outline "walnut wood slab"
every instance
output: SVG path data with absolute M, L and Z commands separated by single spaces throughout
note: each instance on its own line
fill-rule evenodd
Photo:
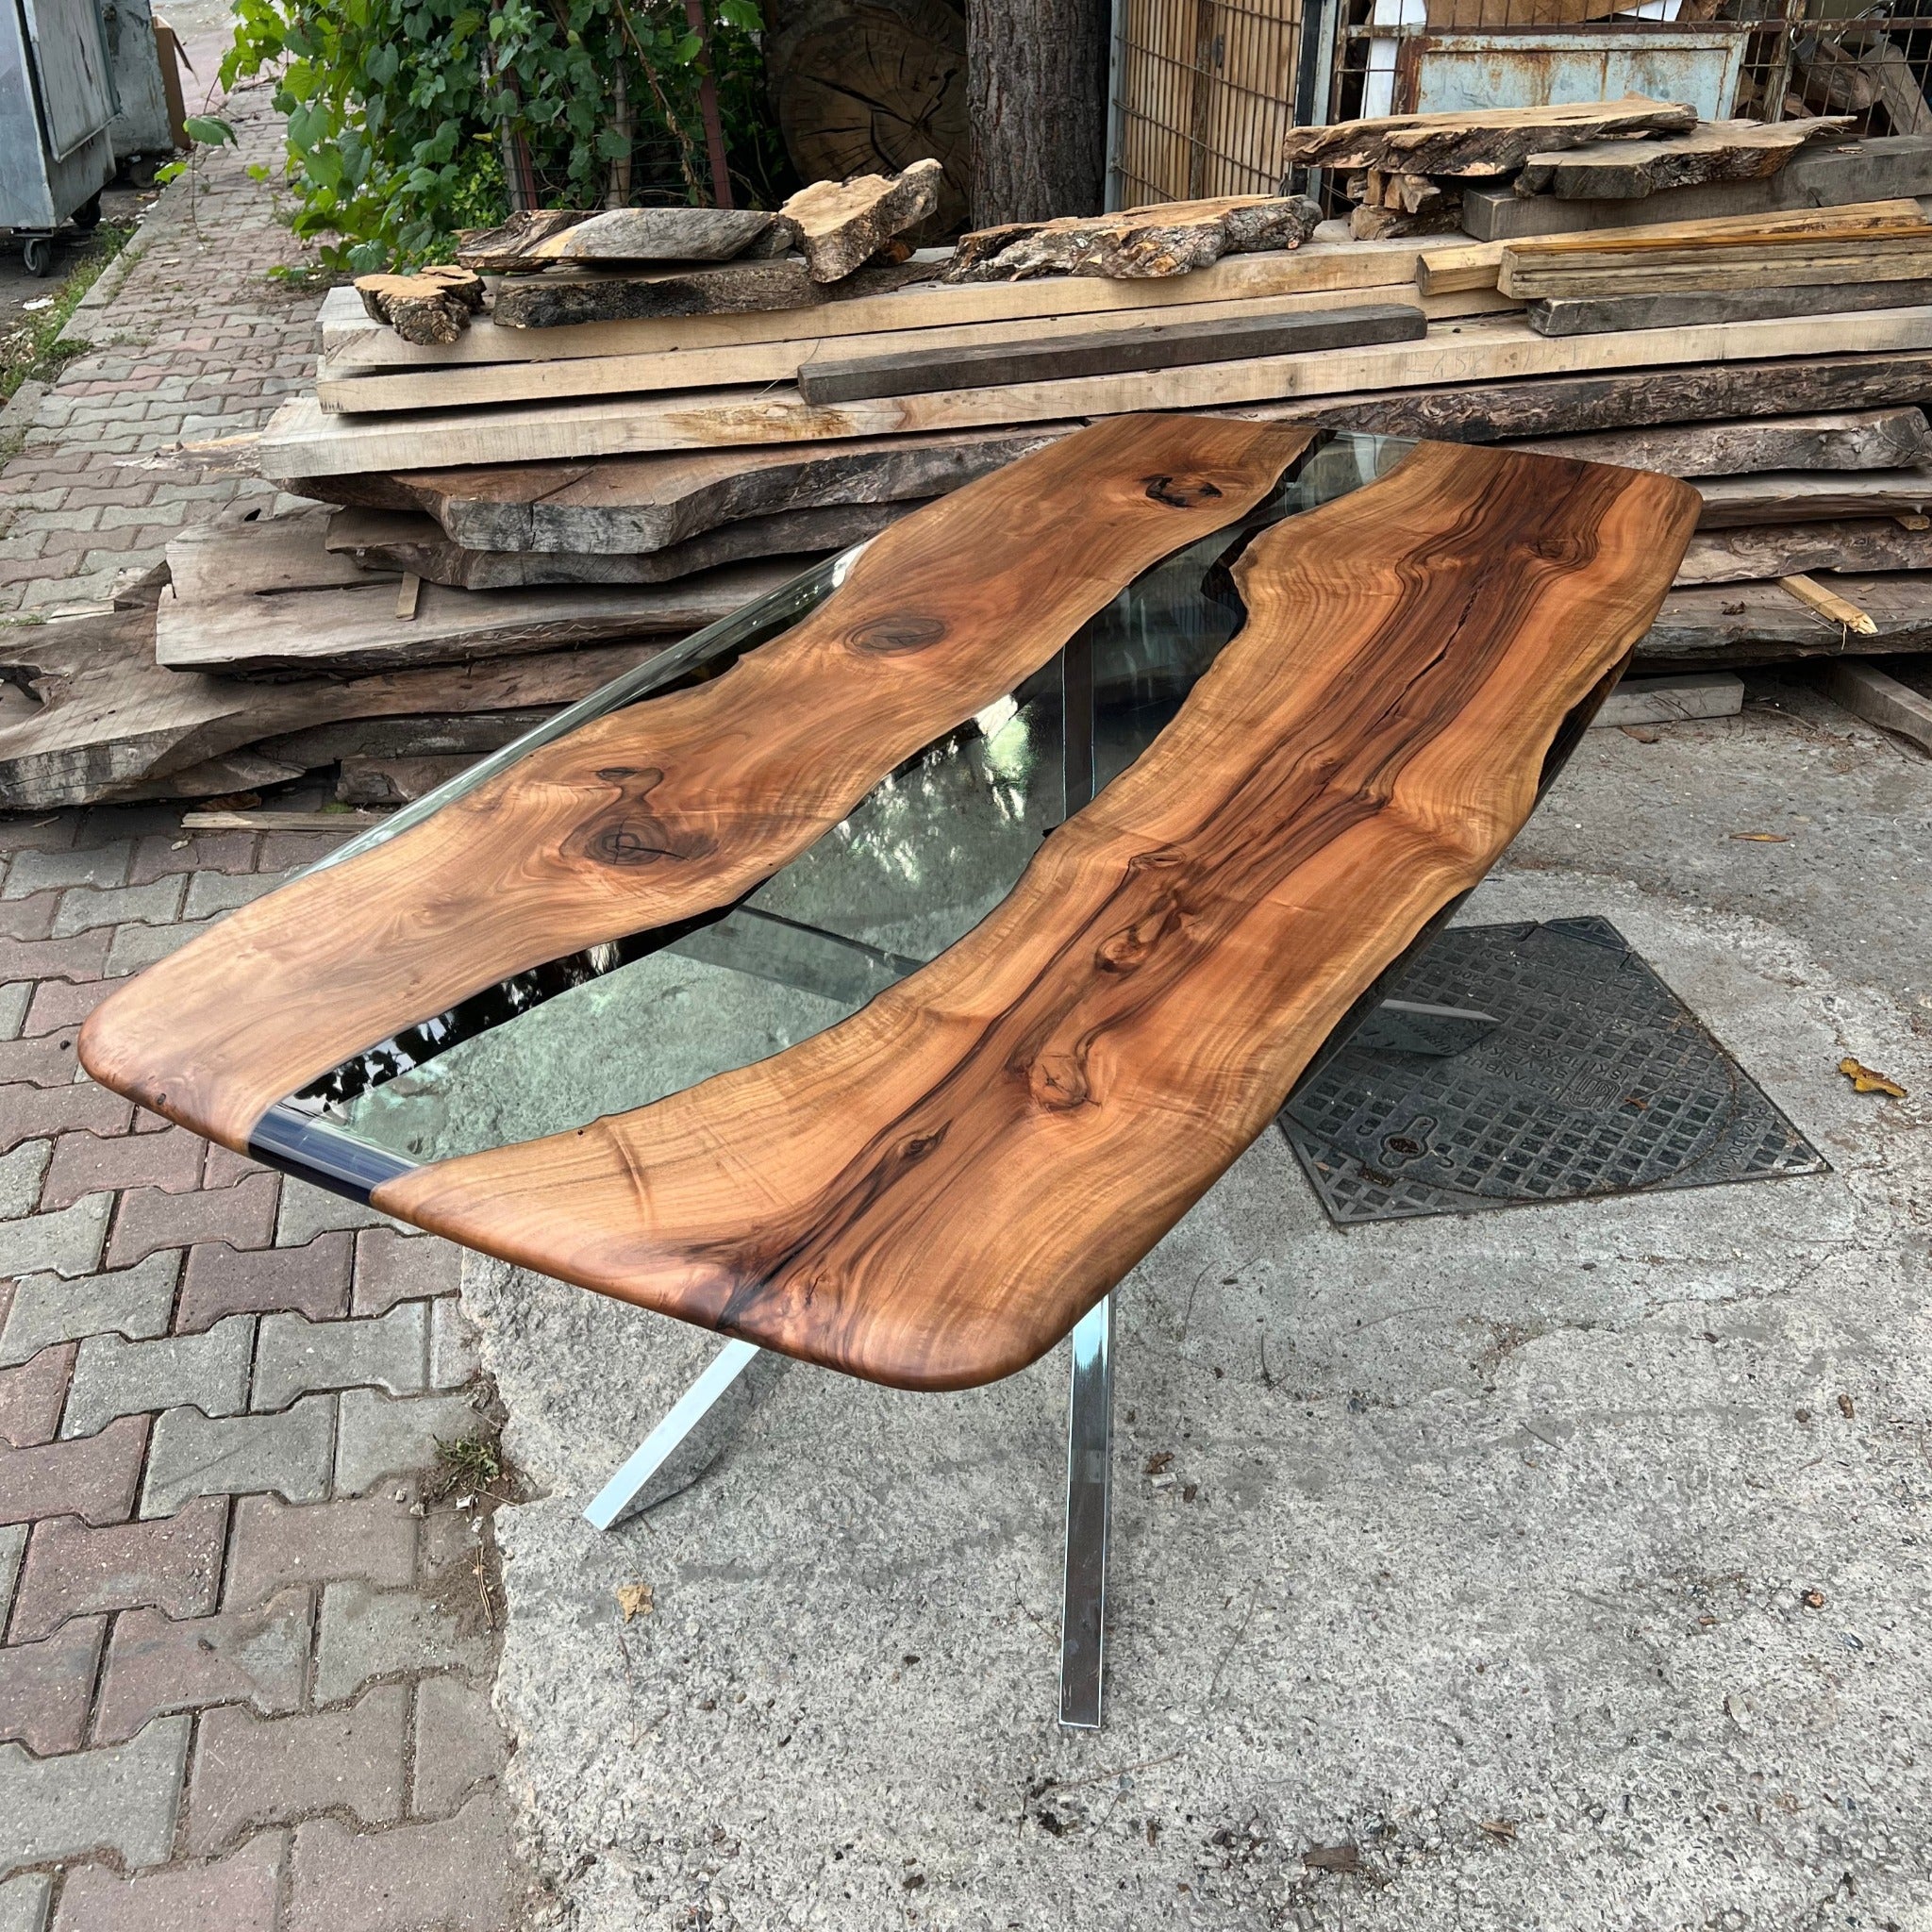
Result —
M 1304 426 L 1158 415 L 1113 420 L 971 484 L 904 520 L 872 542 L 838 591 L 800 624 L 710 681 L 608 715 L 541 749 L 394 841 L 260 900 L 138 978 L 91 1017 L 80 1054 L 95 1079 L 237 1150 L 268 1107 L 357 1051 L 515 973 L 580 949 L 728 905 L 836 824 L 896 764 L 1015 687 L 1147 566 L 1252 508 L 1316 432 Z
M 1009 1374 L 1043 1353 L 1163 1235 L 1264 1126 L 1320 1042 L 1433 915 L 1479 879 L 1529 812 L 1545 756 L 1564 720 L 1615 676 L 1655 613 L 1699 513 L 1695 492 L 1664 476 L 1475 448 L 1423 445 L 1383 480 L 1257 536 L 1235 572 L 1250 617 L 1150 751 L 1045 843 L 1010 896 L 961 941 L 841 1024 L 771 1058 L 572 1133 L 417 1169 L 375 1190 L 377 1208 L 519 1263 L 866 1378 L 916 1389 L 967 1387 Z

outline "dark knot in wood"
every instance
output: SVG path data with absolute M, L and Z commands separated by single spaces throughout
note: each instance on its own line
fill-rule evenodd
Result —
M 706 835 L 666 820 L 647 808 L 648 795 L 663 782 L 664 774 L 660 768 L 617 766 L 599 769 L 595 775 L 602 781 L 619 787 L 620 798 L 591 820 L 575 844 L 575 853 L 600 865 L 634 870 L 666 859 L 688 861 L 710 856 L 716 842 Z
M 855 649 L 873 654 L 887 655 L 924 649 L 940 642 L 947 635 L 947 624 L 941 618 L 912 614 L 896 614 L 862 623 L 848 633 L 848 641 Z
M 1145 495 L 1151 500 L 1168 507 L 1185 509 L 1194 508 L 1222 497 L 1224 492 L 1216 484 L 1203 477 L 1168 475 L 1157 475 L 1143 479 Z

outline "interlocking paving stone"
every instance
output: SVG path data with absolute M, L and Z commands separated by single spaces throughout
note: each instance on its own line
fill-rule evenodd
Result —
M 11 1220 L 33 1214 L 53 1155 L 52 1143 L 45 1141 L 28 1141 L 0 1158 L 0 1220 Z
M 0 1637 L 4 1637 L 9 1620 L 19 1571 L 23 1560 L 29 1527 L 25 1523 L 0 1526 Z
M 108 1138 L 91 1133 L 65 1133 L 56 1143 L 39 1201 L 42 1209 L 58 1209 L 91 1192 L 152 1186 L 178 1193 L 199 1186 L 205 1142 L 186 1129 L 170 1125 L 163 1129 Z
M 0 987 L 0 1039 L 12 1040 L 20 1037 L 24 1029 L 26 1014 L 34 990 L 32 982 L 19 981 Z
M 408 1685 L 394 1684 L 374 1688 L 350 1707 L 306 1715 L 261 1720 L 241 1705 L 209 1710 L 201 1722 L 189 1789 L 185 1842 L 193 1854 L 220 1850 L 257 1826 L 291 1823 L 332 1809 L 347 1811 L 371 1827 L 399 1822 L 404 1813 L 405 1772 L 410 1695 Z
M 138 885 L 164 876 L 211 871 L 247 874 L 253 872 L 256 834 L 244 831 L 184 833 L 174 831 L 148 834 L 136 841 L 128 882 Z
M 0 1441 L 22 1449 L 51 1441 L 56 1435 L 76 1346 L 65 1344 L 42 1351 L 24 1365 L 0 1371 Z
M 490 1693 L 449 1675 L 424 1678 L 416 1688 L 415 1748 L 410 1809 L 418 1817 L 441 1817 L 456 1809 L 474 1788 L 496 1777 L 508 1757 L 508 1740 L 492 1709 Z
M 251 1407 L 258 1410 L 278 1409 L 305 1391 L 375 1385 L 399 1395 L 419 1392 L 427 1386 L 428 1303 L 401 1304 L 385 1316 L 374 1319 L 311 1323 L 297 1314 L 275 1314 L 262 1319 Z
M 141 972 L 211 928 L 211 920 L 158 925 L 133 922 L 114 928 L 103 958 L 101 973 L 108 978 L 125 977 Z
M 0 1325 L 0 1366 L 23 1362 L 49 1344 L 110 1331 L 136 1341 L 163 1335 L 167 1331 L 181 1258 L 177 1252 L 161 1251 L 129 1269 L 67 1278 L 50 1274 L 32 1274 L 18 1281 L 11 1307 Z
M 314 1695 L 319 1705 L 337 1703 L 353 1696 L 373 1679 L 398 1674 L 445 1670 L 482 1671 L 490 1661 L 491 1646 L 483 1636 L 464 1634 L 449 1612 L 411 1591 L 378 1591 L 357 1580 L 326 1585 L 324 1591 L 315 1664 Z
M 35 985 L 26 1017 L 21 1029 L 24 1035 L 34 1036 L 82 1024 L 116 989 L 109 981 L 76 982 L 49 978 Z
M 329 1230 L 375 1227 L 394 1227 L 395 1224 L 374 1208 L 302 1181 L 292 1180 L 283 1189 L 280 1212 L 275 1233 L 275 1246 L 303 1246 L 319 1235 Z
M 436 1464 L 438 1444 L 464 1440 L 477 1432 L 477 1412 L 468 1392 L 393 1398 L 370 1390 L 351 1390 L 341 1396 L 341 1419 L 335 1474 L 339 1493 L 360 1494 L 384 1477 L 425 1471 Z
M 190 1720 L 179 1716 L 158 1720 L 127 1743 L 35 1761 L 19 1744 L 0 1745 L 0 1876 L 23 1867 L 97 1851 L 115 1852 L 129 1867 L 145 1868 L 163 1863 L 170 1855 L 189 1742 Z
M 45 1932 L 51 1897 L 52 1876 L 47 1873 L 22 1874 L 0 1884 L 0 1932 Z
M 465 1314 L 458 1299 L 452 1297 L 437 1301 L 432 1307 L 429 1355 L 429 1387 L 441 1391 L 473 1383 L 480 1372 L 480 1334 Z
M 208 1419 L 192 1407 L 171 1408 L 156 1419 L 142 1508 L 143 1518 L 169 1515 L 192 1497 L 208 1494 L 274 1491 L 293 1502 L 319 1500 L 327 1492 L 336 1421 L 333 1396 L 306 1396 L 282 1414 Z
M 0 1648 L 0 1740 L 18 1740 L 42 1757 L 78 1750 L 85 1740 L 106 1618 L 72 1621 L 53 1635 L 38 1641 L 13 1641 Z
M 44 1087 L 69 1085 L 75 1081 L 78 1068 L 75 1048 L 78 1025 L 71 1025 L 53 1031 L 11 1040 L 0 1046 L 0 1084 L 24 1083 Z
M 0 979 L 50 979 L 98 980 L 102 975 L 113 935 L 102 928 L 65 939 L 32 941 L 0 940 Z
M 226 1318 L 203 1334 L 131 1342 L 114 1335 L 93 1336 L 80 1344 L 61 1431 L 66 1439 L 90 1435 L 114 1417 L 192 1405 L 208 1416 L 233 1415 L 246 1407 L 255 1317 L 237 1315 Z
M 62 894 L 53 924 L 53 937 L 64 937 L 99 926 L 135 922 L 163 925 L 180 916 L 185 885 L 179 878 L 163 878 L 144 885 L 111 888 L 76 887 Z
M 99 1740 L 115 1743 L 132 1736 L 154 1716 L 219 1703 L 245 1701 L 266 1716 L 296 1711 L 302 1704 L 314 1614 L 313 1599 L 307 1591 L 289 1591 L 258 1608 L 175 1622 L 154 1610 L 133 1610 L 116 1618 L 97 1698 L 95 1731 Z
M 215 1142 L 206 1143 L 201 1184 L 205 1189 L 217 1190 L 233 1186 L 250 1175 L 273 1172 L 263 1164 Z
M 355 1236 L 354 1311 L 358 1316 L 380 1314 L 401 1300 L 456 1293 L 459 1286 L 461 1249 L 435 1237 L 401 1234 L 390 1226 L 366 1228 Z
M 52 887 L 92 886 L 102 888 L 118 887 L 125 880 L 132 854 L 131 844 L 124 841 L 89 849 L 22 850 L 11 859 L 0 895 L 12 900 Z
M 285 1833 L 264 1833 L 230 1856 L 205 1863 L 182 1864 L 123 1878 L 102 1866 L 89 1865 L 68 1874 L 52 1932 L 274 1932 L 288 1848 Z
M 284 1932 L 412 1932 L 434 1925 L 447 1932 L 501 1932 L 509 1922 L 510 1891 L 507 1821 L 500 1797 L 479 1792 L 449 1822 L 407 1824 L 368 1836 L 353 1835 L 334 1820 L 316 1820 L 298 1826 L 293 1840 L 292 1880 Z
M 295 1310 L 316 1322 L 348 1313 L 353 1237 L 341 1232 L 322 1236 L 304 1247 L 239 1251 L 222 1242 L 200 1243 L 191 1250 L 175 1325 L 180 1333 L 205 1329 L 222 1316 L 240 1311 Z
M 100 1265 L 113 1195 L 103 1193 L 87 1196 L 64 1210 L 0 1223 L 0 1274 L 15 1275 L 46 1271 L 68 1278 L 91 1274 Z M 25 1154 L 35 1142 L 15 1151 Z M 159 1247 L 168 1243 L 156 1241 L 151 1246 Z
M 266 1248 L 272 1244 L 278 1176 L 263 1172 L 226 1189 L 208 1192 L 172 1193 L 154 1188 L 134 1189 L 122 1196 L 107 1257 L 110 1266 L 125 1266 L 156 1250 L 220 1241 L 239 1249 Z
M 234 875 L 213 871 L 196 873 L 189 886 L 182 916 L 192 920 L 231 909 L 253 901 L 284 882 L 285 874 L 270 873 Z
M 58 1441 L 28 1449 L 0 1448 L 0 1524 L 73 1514 L 94 1525 L 125 1521 L 131 1513 L 149 1426 L 145 1418 L 128 1417 L 113 1423 L 95 1436 L 77 1441 Z
M 0 1087 L 0 1151 L 11 1150 L 25 1141 L 84 1130 L 107 1136 L 125 1134 L 135 1112 L 131 1103 L 95 1085 L 77 1083 L 57 1088 L 40 1088 L 25 1082 Z
M 414 1578 L 419 1525 L 408 1506 L 387 1494 L 299 1506 L 285 1504 L 271 1494 L 239 1497 L 224 1598 L 225 1608 L 257 1605 L 287 1586 L 356 1578 L 375 1587 L 406 1588 Z
M 52 1633 L 71 1616 L 153 1607 L 175 1620 L 210 1615 L 215 1609 L 227 1522 L 227 1499 L 211 1495 L 190 1503 L 173 1517 L 92 1529 L 66 1517 L 36 1524 L 16 1590 L 10 1642 L 29 1641 Z

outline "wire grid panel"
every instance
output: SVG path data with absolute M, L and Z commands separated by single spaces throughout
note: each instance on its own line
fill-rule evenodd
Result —
M 1533 924 L 1447 928 L 1414 959 L 1395 991 L 1399 997 L 1489 1013 L 1500 1023 L 1481 1043 L 1452 1056 L 1429 1057 L 1350 1044 L 1294 1092 L 1279 1118 L 1282 1129 L 1331 1220 L 1341 1224 L 1816 1173 L 1826 1168 L 1820 1155 L 1605 920 L 1589 916 Z
M 1282 180 L 1281 142 L 1291 122 L 1302 0 L 1120 0 L 1116 16 L 1113 194 L 1117 206 L 1131 207 L 1162 201 L 1278 192 Z

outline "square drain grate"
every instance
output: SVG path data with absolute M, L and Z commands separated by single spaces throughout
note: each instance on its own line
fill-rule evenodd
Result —
M 1444 1057 L 1349 1045 L 1291 1096 L 1278 1122 L 1329 1216 L 1338 1225 L 1829 1171 L 1828 1164 L 1606 920 L 1595 917 L 1442 930 L 1412 962 L 1391 997 L 1487 1012 L 1500 1023 L 1478 1044 Z

